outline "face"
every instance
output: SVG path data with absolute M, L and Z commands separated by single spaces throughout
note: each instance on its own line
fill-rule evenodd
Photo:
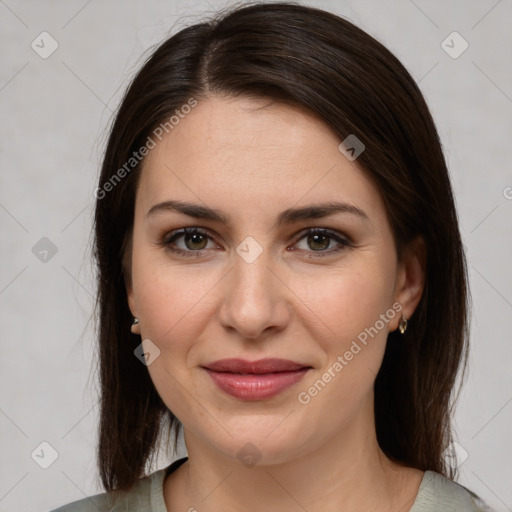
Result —
M 148 370 L 160 397 L 183 424 L 187 442 L 235 458 L 252 442 L 263 462 L 276 463 L 306 454 L 372 424 L 373 383 L 382 361 L 388 332 L 396 329 L 402 312 L 408 315 L 406 270 L 398 263 L 392 234 L 378 190 L 354 161 L 350 161 L 337 149 L 341 141 L 322 121 L 300 109 L 262 99 L 211 97 L 195 106 L 146 157 L 136 196 L 131 263 L 131 282 L 127 285 L 130 310 L 140 321 L 138 328 L 150 358 Z M 213 362 L 233 358 L 253 362 L 269 358 L 295 362 L 297 367 L 278 365 L 214 367 Z M 341 203 L 339 210 L 310 216 L 307 209 L 328 203 Z M 188 214 L 172 206 L 172 200 L 199 206 Z

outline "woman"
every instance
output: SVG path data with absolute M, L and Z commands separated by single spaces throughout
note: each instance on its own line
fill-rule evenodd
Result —
M 435 126 L 419 89 L 399 61 L 375 39 L 345 20 L 315 8 L 282 3 L 250 5 L 221 14 L 211 21 L 186 28 L 160 45 L 135 77 L 122 102 L 111 131 L 96 194 L 95 239 L 99 292 L 101 403 L 98 461 L 105 493 L 59 508 L 59 512 L 84 510 L 191 511 L 339 511 L 392 511 L 489 510 L 476 495 L 453 481 L 457 470 L 446 461 L 451 445 L 450 412 L 457 372 L 465 367 L 468 332 L 468 303 L 466 266 L 449 177 Z M 188 455 L 161 470 L 145 475 L 164 432 L 177 434 L 182 427 Z

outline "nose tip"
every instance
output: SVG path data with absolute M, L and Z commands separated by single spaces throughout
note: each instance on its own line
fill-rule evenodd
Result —
M 225 293 L 220 311 L 220 320 L 225 329 L 236 330 L 245 339 L 254 340 L 274 329 L 283 329 L 289 320 L 289 311 L 285 289 L 282 283 L 271 269 L 267 258 L 263 257 L 263 248 L 253 237 L 248 237 L 237 247 L 237 253 L 241 252 L 228 279 L 224 289 Z

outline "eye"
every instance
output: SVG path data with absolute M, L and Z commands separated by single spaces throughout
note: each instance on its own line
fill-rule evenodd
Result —
M 186 256 L 202 256 L 203 251 L 207 249 L 207 242 L 212 239 L 208 233 L 198 228 L 193 227 L 171 232 L 162 240 L 162 244 L 174 253 Z M 182 245 L 180 248 L 176 242 L 182 238 Z
M 313 250 L 305 249 L 299 249 L 299 251 L 305 251 L 310 253 L 309 257 L 322 257 L 331 255 L 339 252 L 347 247 L 351 247 L 349 241 L 344 238 L 339 234 L 323 228 L 311 228 L 302 233 L 301 239 L 299 237 L 299 242 L 304 239 L 306 243 Z M 334 240 L 338 245 L 330 250 L 326 251 L 331 245 Z
M 311 228 L 302 232 L 300 237 L 295 245 L 299 242 L 304 239 L 306 243 L 311 249 L 307 248 L 292 249 L 293 252 L 310 253 L 306 257 L 314 258 L 328 256 L 337 253 L 346 248 L 351 246 L 350 242 L 338 233 L 324 228 Z M 204 251 L 208 249 L 208 241 L 214 241 L 209 233 L 199 228 L 191 227 L 172 232 L 165 236 L 160 245 L 165 247 L 172 252 L 179 255 L 187 257 L 199 257 L 204 255 Z M 333 241 L 339 245 L 327 250 L 333 245 Z M 181 238 L 181 248 L 178 242 Z

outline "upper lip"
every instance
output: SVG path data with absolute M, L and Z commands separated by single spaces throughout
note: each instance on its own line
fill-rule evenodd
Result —
M 289 360 L 274 358 L 267 358 L 254 361 L 249 361 L 237 358 L 230 358 L 226 359 L 223 359 L 204 365 L 205 368 L 215 371 L 224 372 L 237 373 L 260 374 L 298 370 L 304 368 L 310 368 L 310 366 Z

